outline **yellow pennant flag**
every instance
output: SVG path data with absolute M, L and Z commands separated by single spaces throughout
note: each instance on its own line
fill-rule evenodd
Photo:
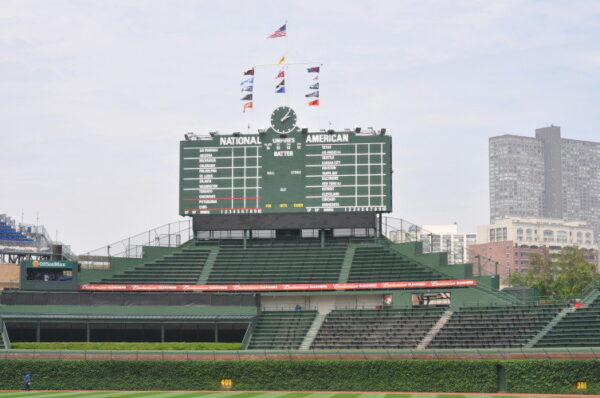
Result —
M 285 56 L 280 57 L 282 58 L 277 62 L 278 65 L 283 63 L 283 61 L 284 63 L 286 59 Z

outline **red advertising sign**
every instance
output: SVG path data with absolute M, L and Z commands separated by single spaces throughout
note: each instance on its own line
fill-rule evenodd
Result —
M 473 286 L 478 283 L 474 280 L 468 279 L 466 280 L 447 280 L 425 281 L 385 282 L 343 283 L 301 284 L 249 284 L 227 285 L 151 285 L 131 284 L 127 285 L 121 284 L 87 284 L 79 285 L 79 290 L 98 291 L 248 291 L 252 292 L 261 291 L 306 291 L 329 290 L 356 290 L 389 289 L 428 288 L 453 287 L 460 287 Z

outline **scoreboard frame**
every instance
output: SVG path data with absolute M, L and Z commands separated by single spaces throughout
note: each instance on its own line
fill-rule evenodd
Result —
M 224 215 L 254 215 L 283 214 L 380 213 L 392 211 L 392 141 L 390 136 L 383 134 L 361 134 L 354 131 L 330 131 L 309 132 L 294 125 L 285 127 L 277 125 L 277 121 L 289 122 L 292 108 L 280 107 L 273 112 L 275 119 L 272 127 L 257 134 L 210 135 L 180 142 L 180 176 L 179 211 L 181 216 Z

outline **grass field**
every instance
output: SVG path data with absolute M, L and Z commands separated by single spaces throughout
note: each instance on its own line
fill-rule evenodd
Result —
M 574 395 L 477 395 L 444 394 L 442 395 L 430 394 L 377 393 L 330 392 L 238 392 L 234 391 L 222 392 L 215 392 L 201 391 L 197 392 L 169 391 L 160 391 L 154 392 L 140 391 L 136 392 L 128 391 L 119 392 L 97 391 L 0 391 L 0 398 L 18 398 L 22 397 L 41 398 L 65 397 L 70 398 L 172 398 L 191 398 L 195 397 L 212 398 L 439 398 L 499 398 L 503 397 L 518 398 L 534 397 L 538 398 L 549 397 L 565 397 Z M 592 394 L 585 397 L 597 397 Z

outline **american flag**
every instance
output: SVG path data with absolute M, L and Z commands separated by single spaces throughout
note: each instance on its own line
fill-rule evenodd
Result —
M 270 35 L 266 37 L 268 38 L 276 38 L 286 36 L 286 24 L 285 24 L 282 26 L 273 33 Z

